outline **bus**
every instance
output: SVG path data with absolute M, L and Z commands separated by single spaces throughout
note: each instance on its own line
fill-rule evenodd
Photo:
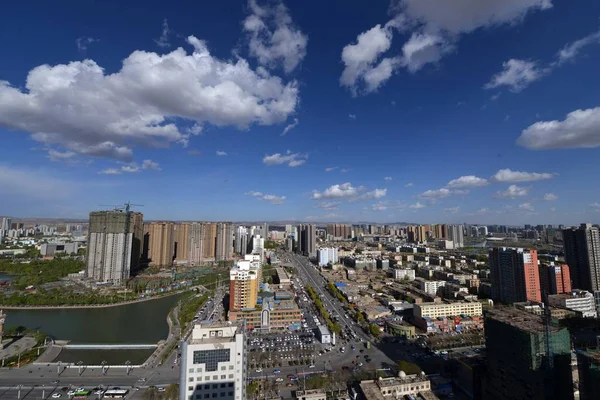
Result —
M 104 394 L 103 396 L 107 398 L 123 398 L 127 395 L 129 391 L 127 390 L 121 390 L 114 389 L 110 390 L 107 390 Z

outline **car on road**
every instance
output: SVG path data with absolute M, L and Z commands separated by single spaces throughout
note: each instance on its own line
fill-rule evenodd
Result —
M 55 380 L 51 382 L 51 383 L 55 385 L 59 383 L 59 380 Z
M 74 396 L 76 392 L 72 390 L 71 390 L 67 392 L 67 395 L 70 397 Z
M 59 393 L 55 393 L 50 397 L 57 399 L 55 398 L 60 398 L 61 396 L 61 394 Z
M 285 380 L 282 378 L 276 378 L 276 380 L 274 381 L 278 382 L 282 382 Z
M 278 374 L 282 372 L 278 369 L 274 369 L 273 372 L 273 374 Z
M 165 392 L 166 389 L 163 387 L 158 387 L 158 392 Z
M 260 368 L 256 369 L 257 374 L 258 373 L 261 373 L 263 371 L 262 368 Z

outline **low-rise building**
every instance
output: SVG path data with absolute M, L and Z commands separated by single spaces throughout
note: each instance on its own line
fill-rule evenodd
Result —
M 394 279 L 399 280 L 405 279 L 405 276 L 409 281 L 415 280 L 416 275 L 415 274 L 415 270 L 411 269 L 394 269 Z
M 593 294 L 589 292 L 581 290 L 575 290 L 569 293 L 552 295 L 548 296 L 548 302 L 551 306 L 564 308 L 581 312 L 584 318 L 595 318 L 597 315 L 596 304 L 595 299 Z
M 329 330 L 326 326 L 322 325 L 318 325 L 318 338 L 321 342 L 323 344 L 330 344 L 331 342 L 331 334 Z
M 416 278 L 415 280 L 417 283 L 418 288 L 432 295 L 436 295 L 438 291 L 441 287 L 444 287 L 446 283 L 445 281 L 435 280 L 431 281 L 421 278 Z
M 321 389 L 313 389 L 311 390 L 297 390 L 295 393 L 295 399 L 302 400 L 327 400 L 327 396 L 325 391 Z
M 481 303 L 477 302 L 447 302 L 443 303 L 427 302 L 428 303 L 415 304 L 413 310 L 414 317 L 423 318 L 428 317 L 433 318 L 464 315 L 473 317 L 474 316 L 481 316 L 483 312 Z
M 429 380 L 424 374 L 412 375 L 408 375 L 402 371 L 398 375 L 398 377 L 382 378 L 375 380 L 360 381 L 360 387 L 365 399 L 370 400 L 400 399 L 406 396 L 414 396 L 426 393 L 431 396 L 431 384 Z M 436 396 L 427 398 L 438 398 Z

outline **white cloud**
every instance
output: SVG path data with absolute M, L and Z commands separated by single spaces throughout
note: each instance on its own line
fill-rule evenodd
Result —
M 429 63 L 435 63 L 439 61 L 443 55 L 453 50 L 453 45 L 440 36 L 436 35 L 421 33 L 413 33 L 410 39 L 402 47 L 403 58 L 397 63 L 406 67 L 410 72 L 415 73 L 425 65 Z
M 162 25 L 162 30 L 161 35 L 158 39 L 154 40 L 157 45 L 162 48 L 165 48 L 170 47 L 169 36 L 171 31 L 170 31 L 167 19 L 164 19 Z
M 353 199 L 350 200 L 352 201 L 362 201 L 374 199 L 378 199 L 386 196 L 387 192 L 387 189 L 375 189 L 375 190 L 363 193 L 363 194 Z M 361 190 L 362 187 L 357 188 Z
M 339 171 L 342 173 L 345 173 L 350 171 L 349 169 L 343 168 Z
M 0 80 L 0 125 L 7 128 L 31 133 L 34 139 L 47 145 L 59 145 L 70 151 L 96 157 L 108 157 L 130 162 L 132 158 L 131 145 L 163 146 L 177 142 L 186 144 L 192 132 L 181 131 L 172 121 L 175 116 L 199 125 L 209 123 L 218 126 L 234 125 L 242 130 L 253 124 L 271 125 L 283 122 L 293 113 L 298 102 L 298 84 L 294 81 L 284 84 L 280 78 L 270 75 L 265 71 L 258 73 L 252 70 L 244 59 L 239 58 L 233 61 L 223 61 L 211 56 L 204 42 L 190 35 L 186 40 L 193 48 L 193 53 L 188 55 L 181 47 L 163 56 L 153 52 L 135 51 L 124 60 L 121 70 L 108 75 L 93 59 L 56 65 L 41 65 L 29 71 L 24 90 Z
M 409 188 L 414 186 L 414 184 L 412 183 L 408 183 L 404 185 L 406 186 L 404 187 Z
M 590 204 L 590 207 L 594 208 L 596 211 L 600 211 L 600 203 L 596 202 Z
M 142 168 L 143 169 L 149 169 L 156 170 L 160 171 L 161 169 L 158 163 L 148 159 L 144 160 L 143 159 Z
M 226 156 L 228 155 L 227 152 L 223 151 L 216 151 L 216 155 L 219 156 Z
M 251 192 L 246 192 L 245 195 L 249 195 L 258 199 L 261 200 L 270 202 L 272 204 L 277 204 L 275 205 L 283 204 L 286 199 L 286 196 L 278 196 L 270 194 L 265 194 L 261 192 L 253 191 L 249 191 Z
M 289 167 L 296 167 L 302 165 L 306 162 L 307 158 L 307 154 L 297 153 L 292 153 L 288 150 L 285 154 L 277 153 L 270 155 L 266 155 L 263 159 L 263 163 L 267 165 L 275 165 L 288 164 Z
M 460 209 L 460 207 L 452 207 L 450 208 L 445 208 L 444 211 L 445 213 L 454 214 L 458 213 L 458 212 Z
M 503 86 L 507 86 L 512 92 L 518 92 L 524 89 L 531 83 L 545 76 L 550 71 L 547 69 L 540 69 L 536 62 L 515 59 L 511 59 L 508 61 L 503 63 L 503 71 L 493 76 L 489 82 L 483 88 L 490 89 L 497 88 Z
M 534 211 L 534 207 L 528 202 L 524 203 L 523 203 L 518 206 L 519 209 L 529 211 Z
M 80 52 L 84 52 L 87 50 L 88 46 L 94 43 L 99 41 L 99 39 L 95 39 L 91 37 L 87 37 L 83 36 L 76 39 L 76 45 L 78 49 Z
M 353 94 L 357 94 L 362 83 L 364 83 L 366 74 L 377 67 L 381 68 L 377 62 L 379 56 L 390 48 L 393 34 L 391 25 L 382 26 L 379 24 L 374 27 L 358 35 L 356 43 L 350 44 L 343 48 L 341 57 L 345 67 L 340 79 L 340 84 L 350 89 Z M 371 86 L 376 84 L 376 77 L 382 78 L 385 76 L 382 72 L 375 73 L 375 77 L 371 77 Z M 389 60 L 386 64 L 392 63 Z
M 488 183 L 487 179 L 482 178 L 472 175 L 462 176 L 456 179 L 451 180 L 446 186 L 448 188 L 461 188 L 478 187 L 487 185 Z
M 372 205 L 371 208 L 374 211 L 383 211 L 387 210 L 388 206 L 384 203 L 383 202 L 379 202 Z
M 358 193 L 357 188 L 353 187 L 350 182 L 345 182 L 347 183 L 333 185 L 321 192 L 314 190 L 311 198 L 316 199 L 344 198 L 355 197 Z
M 325 168 L 326 173 L 327 172 L 331 172 L 337 169 L 338 168 L 336 165 L 335 167 L 331 167 Z
M 394 178 L 387 176 L 389 177 L 384 177 L 384 181 L 392 181 L 393 179 Z
M 341 56 L 344 68 L 340 81 L 341 85 L 349 88 L 353 94 L 374 92 L 389 79 L 398 68 L 403 67 L 414 73 L 427 64 L 437 62 L 445 55 L 453 50 L 461 35 L 472 32 L 479 28 L 519 23 L 531 11 L 548 9 L 552 7 L 552 0 L 456 0 L 452 1 L 426 0 L 397 0 L 391 9 L 396 15 L 385 26 L 380 24 L 358 35 L 356 41 L 344 47 Z M 394 29 L 413 33 L 403 46 L 401 55 L 385 56 L 391 47 Z
M 544 196 L 544 200 L 547 201 L 553 201 L 558 199 L 558 196 L 552 193 L 546 193 Z
M 524 147 L 537 150 L 567 148 L 587 148 L 600 147 L 600 107 L 583 110 L 580 109 L 569 113 L 564 120 L 542 121 L 534 123 L 523 131 L 517 140 L 517 144 Z
M 559 52 L 557 56 L 559 64 L 574 59 L 580 52 L 583 48 L 591 44 L 600 43 L 600 31 L 598 31 L 574 42 L 567 45 L 561 50 Z
M 244 21 L 244 29 L 248 34 L 250 55 L 256 58 L 261 65 L 272 67 L 282 64 L 285 72 L 290 73 L 298 66 L 306 55 L 308 37 L 295 27 L 286 7 L 282 2 L 271 7 L 267 6 L 260 7 L 255 0 L 249 0 L 248 4 L 251 14 Z
M 426 207 L 427 206 L 419 202 L 416 203 L 411 205 L 410 204 L 409 208 L 414 209 L 421 209 Z
M 435 199 L 444 198 L 449 196 L 453 194 L 451 190 L 444 188 L 440 188 L 442 189 L 434 190 L 428 190 L 418 195 L 419 198 L 424 199 Z
M 496 192 L 496 197 L 503 198 L 507 198 L 514 199 L 518 197 L 526 196 L 528 193 L 529 189 L 527 188 L 520 187 L 516 185 L 511 185 L 504 191 L 500 191 Z
M 354 119 L 352 120 L 356 120 L 356 115 L 354 114 L 349 114 L 349 118 Z
M 299 120 L 296 118 L 294 118 L 294 121 L 290 124 L 286 126 L 281 134 L 281 136 L 282 136 L 286 135 L 289 131 L 296 127 L 299 123 Z
M 68 160 L 71 159 L 76 156 L 76 153 L 69 151 L 63 152 L 52 149 L 48 149 L 48 156 L 50 160 L 55 162 Z
M 341 203 L 336 201 L 332 201 L 330 202 L 325 202 L 319 203 L 316 207 L 328 210 L 337 210 L 339 206 Z
M 99 172 L 99 174 L 112 175 L 118 175 L 122 173 L 136 173 L 142 170 L 146 170 L 150 169 L 158 171 L 161 171 L 159 164 L 149 159 L 147 159 L 142 162 L 141 166 L 134 162 L 125 164 L 118 168 L 111 168 L 105 169 Z
M 544 180 L 553 178 L 555 174 L 549 173 L 523 172 L 521 171 L 513 171 L 509 169 L 501 169 L 494 175 L 490 179 L 494 182 L 501 183 L 509 183 L 524 182 Z

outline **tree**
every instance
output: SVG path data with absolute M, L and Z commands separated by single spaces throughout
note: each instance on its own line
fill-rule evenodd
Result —
M 369 326 L 369 330 L 372 335 L 377 337 L 379 336 L 381 332 L 380 331 L 379 326 L 373 323 L 372 322 Z
M 143 395 L 144 399 L 147 400 L 156 400 L 158 397 L 158 392 L 156 387 L 155 386 L 151 386 L 147 388 Z
M 165 400 L 177 400 L 179 396 L 179 384 L 170 384 L 166 389 L 164 394 L 165 396 Z

